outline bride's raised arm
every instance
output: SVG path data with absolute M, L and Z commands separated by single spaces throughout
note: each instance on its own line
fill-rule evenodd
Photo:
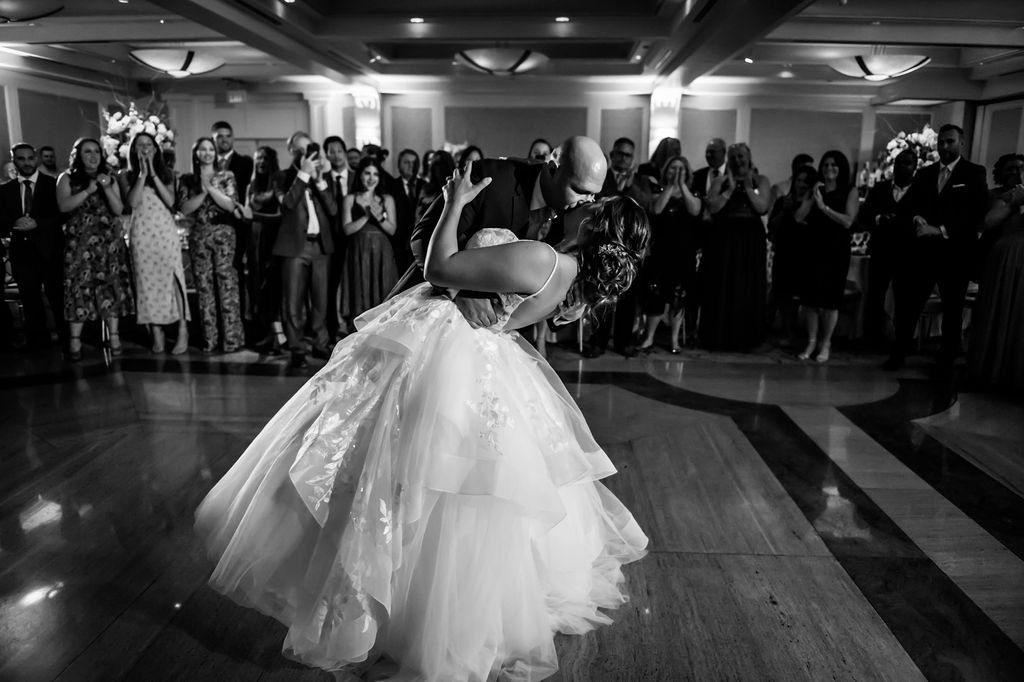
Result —
M 555 256 L 551 249 L 541 242 L 523 241 L 462 251 L 458 248 L 457 229 L 461 211 L 491 182 L 489 177 L 474 185 L 470 178 L 471 165 L 462 175 L 456 170 L 443 189 L 445 203 L 438 224 L 429 241 L 423 273 L 427 281 L 436 286 L 464 290 L 531 294 L 540 289 L 550 273 Z

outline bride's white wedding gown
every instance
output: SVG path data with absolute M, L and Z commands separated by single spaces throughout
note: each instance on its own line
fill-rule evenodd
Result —
M 396 679 L 443 681 L 541 680 L 557 671 L 554 632 L 579 634 L 612 621 L 598 609 L 624 603 L 622 564 L 641 558 L 648 541 L 628 510 L 598 481 L 616 470 L 593 438 L 581 412 L 546 362 L 520 345 L 517 334 L 501 331 L 512 311 L 527 298 L 502 293 L 506 311 L 494 329 L 473 330 L 450 300 L 432 295 L 430 284 L 422 284 L 364 314 L 359 332 L 338 343 L 329 362 L 283 406 L 196 510 L 196 527 L 216 565 L 210 585 L 230 598 L 276 618 L 288 627 L 283 651 L 293 658 L 329 670 L 385 653 L 402 665 Z M 470 249 L 515 240 L 509 230 L 484 230 L 471 239 Z

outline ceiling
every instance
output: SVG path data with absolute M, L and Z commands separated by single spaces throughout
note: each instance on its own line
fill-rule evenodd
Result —
M 0 25 L 0 68 L 73 82 L 135 90 L 140 82 L 155 83 L 158 89 L 224 88 L 225 80 L 268 89 L 299 83 L 369 83 L 383 92 L 403 92 L 426 88 L 456 91 L 543 91 L 573 84 L 613 91 L 650 92 L 657 86 L 679 87 L 685 92 L 783 95 L 812 93 L 849 94 L 877 103 L 911 100 L 991 100 L 1024 94 L 1024 2 L 1009 0 L 630 0 L 375 0 L 372 5 L 331 0 L 59 0 L 0 0 L 0 16 L 27 19 Z M 130 60 L 131 48 L 187 45 L 216 53 L 226 61 L 223 68 L 178 82 Z M 551 59 L 536 71 L 509 79 L 480 75 L 452 61 L 458 50 L 495 45 L 522 47 L 544 53 Z M 932 63 L 912 75 L 879 84 L 842 76 L 827 65 L 831 60 L 881 50 L 930 56 Z M 30 18 L 64 6 L 50 17 Z

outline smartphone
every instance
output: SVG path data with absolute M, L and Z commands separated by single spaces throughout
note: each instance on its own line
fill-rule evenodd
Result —
M 320 147 L 317 143 L 312 142 L 307 145 L 305 152 L 306 157 L 311 157 L 315 154 L 319 153 Z

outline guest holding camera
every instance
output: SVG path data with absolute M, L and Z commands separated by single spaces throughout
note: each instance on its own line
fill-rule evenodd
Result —
M 273 253 L 282 258 L 282 277 L 284 297 L 284 324 L 294 369 L 307 366 L 304 333 L 307 320 L 306 307 L 309 303 L 309 320 L 313 335 L 311 351 L 315 358 L 329 358 L 329 333 L 326 325 L 330 256 L 335 251 L 334 236 L 331 229 L 332 218 L 337 215 L 337 205 L 333 193 L 324 177 L 331 169 L 330 163 L 322 155 L 318 145 L 312 142 L 306 132 L 296 132 L 288 139 L 288 149 L 292 156 L 292 165 L 275 175 L 274 186 L 281 212 L 281 221 Z

